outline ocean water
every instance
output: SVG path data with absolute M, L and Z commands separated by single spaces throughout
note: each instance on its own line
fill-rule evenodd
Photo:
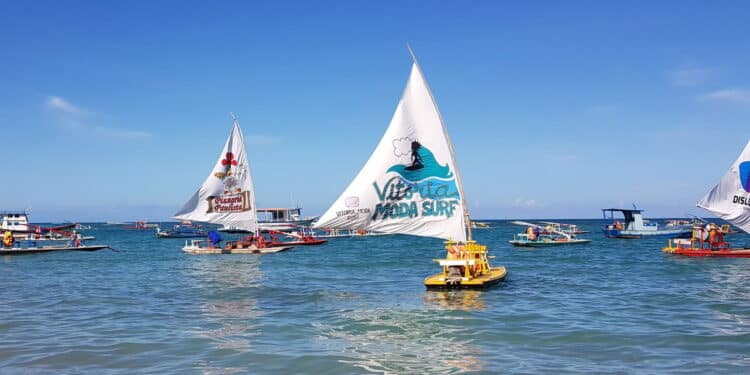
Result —
M 333 374 L 554 373 L 747 373 L 750 369 L 750 259 L 694 259 L 661 254 L 664 239 L 623 240 L 605 239 L 599 231 L 601 220 L 573 221 L 591 231 L 589 245 L 530 250 L 511 247 L 506 241 L 523 228 L 493 220 L 491 229 L 475 229 L 476 239 L 490 247 L 496 265 L 505 265 L 510 271 L 506 282 L 488 291 L 429 292 L 423 287 L 422 278 L 440 270 L 431 260 L 443 256 L 441 241 L 404 236 L 334 239 L 324 246 L 299 247 L 287 252 L 264 255 L 184 255 L 180 249 L 184 240 L 156 239 L 152 231 L 134 231 L 99 224 L 87 233 L 120 251 L 54 253 L 2 257 L 0 263 L 0 373 L 58 373 Z M 733 243 L 750 245 L 750 236 L 741 234 L 728 237 Z

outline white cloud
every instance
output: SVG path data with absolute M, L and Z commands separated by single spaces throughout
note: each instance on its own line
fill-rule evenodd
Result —
M 699 98 L 704 101 L 716 101 L 737 103 L 744 104 L 750 104 L 750 90 L 740 89 L 726 89 L 724 90 L 720 90 L 704 94 Z
M 62 98 L 57 96 L 50 96 L 47 101 L 47 107 L 54 110 L 57 110 L 71 114 L 77 114 L 82 113 L 82 110 L 76 106 L 75 106 Z
M 543 207 L 543 205 L 535 199 L 518 198 L 513 201 L 512 207 L 517 208 L 530 209 L 539 208 Z
M 126 138 L 130 139 L 141 138 L 148 138 L 152 137 L 152 134 L 147 132 L 141 131 L 128 130 L 117 128 L 111 127 L 95 126 L 92 130 L 97 134 L 104 136 L 116 138 Z
M 674 86 L 687 87 L 693 87 L 698 86 L 709 81 L 711 77 L 716 73 L 716 69 L 712 68 L 682 68 L 680 69 L 676 69 L 670 72 L 670 81 Z
M 66 130 L 98 135 L 106 137 L 126 139 L 150 138 L 152 134 L 144 131 L 132 130 L 118 128 L 98 125 L 90 125 L 89 122 L 95 117 L 93 112 L 82 108 L 73 104 L 59 96 L 49 96 L 46 101 L 47 108 L 56 113 L 59 126 Z

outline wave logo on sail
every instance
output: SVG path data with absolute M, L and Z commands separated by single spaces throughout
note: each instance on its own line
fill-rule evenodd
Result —
M 422 216 L 442 216 L 449 217 L 453 216 L 460 202 L 460 197 L 453 172 L 447 164 L 441 165 L 430 150 L 419 142 L 408 138 L 394 139 L 394 154 L 399 157 L 409 155 L 412 163 L 394 165 L 387 169 L 386 173 L 392 172 L 397 175 L 388 179 L 382 189 L 375 181 L 373 184 L 380 201 L 377 205 L 372 216 L 372 220 L 379 219 L 412 218 Z M 415 194 L 419 194 L 421 198 L 419 206 L 415 200 Z M 404 151 L 404 145 L 408 146 L 408 151 Z
M 745 192 L 750 192 L 750 161 L 746 161 L 739 164 L 739 175 L 741 184 Z

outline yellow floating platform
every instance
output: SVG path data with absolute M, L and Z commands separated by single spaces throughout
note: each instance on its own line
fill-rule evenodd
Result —
M 488 272 L 476 277 L 464 277 L 448 276 L 442 272 L 434 275 L 428 276 L 424 281 L 425 286 L 429 289 L 482 289 L 491 287 L 504 280 L 507 274 L 506 267 L 491 267 Z

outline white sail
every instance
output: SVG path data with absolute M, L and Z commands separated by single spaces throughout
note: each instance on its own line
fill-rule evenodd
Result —
M 727 221 L 740 228 L 746 232 L 750 232 L 750 141 L 748 143 L 738 158 L 719 182 L 698 204 L 698 206 L 707 209 L 719 217 Z
M 371 156 L 357 176 L 314 226 L 320 228 L 366 230 L 384 233 L 398 233 L 466 241 L 465 210 L 464 195 L 451 144 L 436 104 L 419 67 L 415 60 L 412 67 L 408 82 L 388 128 Z
M 233 128 L 215 166 L 201 187 L 173 218 L 183 220 L 189 220 L 214 223 L 246 230 L 252 232 L 257 232 L 257 219 L 254 188 L 245 149 L 243 137 L 239 124 L 235 118 Z

